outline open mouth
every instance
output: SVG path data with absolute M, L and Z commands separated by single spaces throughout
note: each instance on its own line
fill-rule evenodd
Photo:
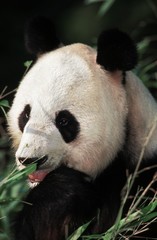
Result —
M 49 170 L 38 170 L 28 175 L 28 178 L 31 183 L 38 183 L 42 181 L 43 181 L 43 180 L 49 172 L 51 170 L 47 171 Z
M 40 158 L 39 159 L 35 158 L 33 158 L 35 159 L 32 161 L 37 163 L 37 170 L 34 172 L 28 175 L 28 178 L 31 183 L 38 183 L 42 181 L 49 172 L 47 169 L 41 169 L 40 171 L 39 167 L 45 163 L 47 161 L 48 157 L 46 156 Z M 26 160 L 29 161 L 29 159 Z M 27 163 L 29 164 L 28 161 Z

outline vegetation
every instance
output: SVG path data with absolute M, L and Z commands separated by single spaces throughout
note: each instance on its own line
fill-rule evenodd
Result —
M 126 1 L 122 0 L 108 0 L 104 1 L 92 0 L 86 0 L 84 3 L 84 7 L 96 4 L 95 12 L 97 21 L 102 23 L 100 25 L 112 26 L 112 20 L 115 14 L 119 14 L 117 18 L 119 17 L 119 24 L 118 26 L 130 32 L 132 36 L 136 39 L 139 53 L 139 64 L 135 70 L 136 74 L 140 77 L 149 89 L 151 90 L 155 97 L 157 97 L 157 75 L 156 71 L 157 67 L 157 58 L 156 60 L 157 52 L 157 4 L 155 0 L 135 1 L 130 1 L 129 5 L 130 9 L 129 10 L 133 15 L 131 19 L 121 20 L 120 14 L 117 9 L 118 9 L 118 3 L 122 11 Z M 11 235 L 10 235 L 13 222 L 13 218 L 21 208 L 22 204 L 22 200 L 28 190 L 28 187 L 26 181 L 26 176 L 35 170 L 35 164 L 28 167 L 22 171 L 18 171 L 16 166 L 10 145 L 10 141 L 6 133 L 6 113 L 9 108 L 9 103 L 7 100 L 8 95 L 13 93 L 7 93 L 5 88 L 0 95 L 0 109 L 2 116 L 0 119 L 0 240 L 10 240 Z M 138 165 L 134 174 L 128 177 L 125 196 L 115 224 L 105 233 L 100 235 L 84 236 L 83 233 L 90 223 L 90 222 L 81 227 L 73 234 L 67 240 L 75 240 L 82 236 L 82 239 L 86 240 L 95 239 L 108 240 L 117 238 L 118 239 L 128 239 L 130 236 L 137 235 L 141 232 L 146 231 L 150 223 L 157 220 L 157 199 L 156 194 L 147 205 L 143 205 L 143 200 L 147 191 L 151 186 L 152 182 L 157 181 L 157 176 L 155 176 L 151 183 L 143 191 L 139 190 L 126 217 L 122 219 L 122 214 L 124 205 L 128 197 L 130 189 L 138 171 Z M 143 147 L 139 161 L 141 161 L 145 147 L 148 142 L 147 141 Z M 143 19 L 138 20 L 141 9 L 143 9 Z M 149 133 L 152 133 L 154 126 L 156 126 L 156 118 Z M 147 6 L 146 8 L 142 8 L 142 4 Z M 95 43 L 94 38 L 93 41 L 93 46 Z M 24 66 L 29 67 L 27 64 Z M 149 135 L 147 139 L 149 141 Z M 139 24 L 136 25 L 137 21 Z

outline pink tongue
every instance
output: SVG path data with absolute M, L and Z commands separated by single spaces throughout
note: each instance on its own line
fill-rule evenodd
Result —
M 48 171 L 44 170 L 46 171 L 42 170 L 38 170 L 40 171 L 37 171 L 29 175 L 28 176 L 29 180 L 32 182 L 41 182 L 45 177 L 48 173 Z

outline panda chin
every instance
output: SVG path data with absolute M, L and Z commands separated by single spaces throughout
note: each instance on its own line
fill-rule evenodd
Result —
M 40 182 L 30 182 L 28 179 L 28 185 L 30 189 L 32 189 L 39 185 Z
M 28 182 L 30 187 L 32 188 L 36 186 L 42 181 L 44 180 L 44 179 L 50 171 L 51 170 L 38 170 L 34 172 L 33 173 L 28 175 Z

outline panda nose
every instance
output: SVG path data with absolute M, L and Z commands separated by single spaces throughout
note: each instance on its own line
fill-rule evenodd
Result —
M 19 161 L 22 165 L 26 166 L 33 163 L 37 163 L 37 167 L 38 167 L 46 162 L 48 158 L 47 154 L 46 156 L 39 158 L 18 158 Z

